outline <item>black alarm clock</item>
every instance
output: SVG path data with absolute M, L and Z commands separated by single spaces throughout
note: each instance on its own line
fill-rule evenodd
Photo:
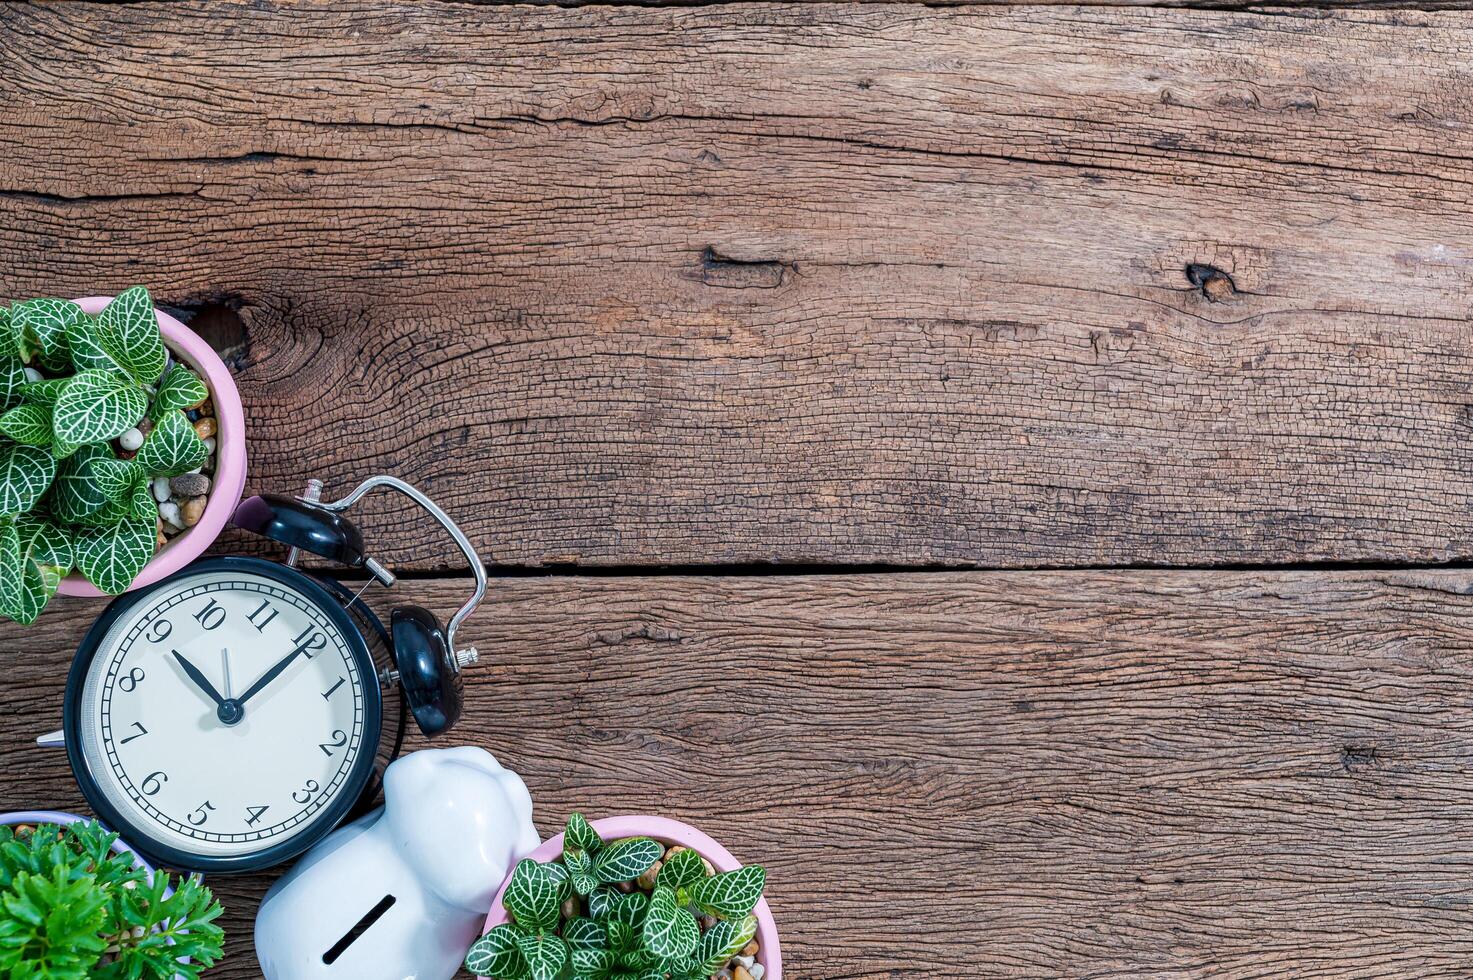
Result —
M 477 660 L 475 649 L 455 650 L 455 631 L 486 593 L 485 570 L 466 537 L 444 512 L 415 488 L 391 476 L 368 479 L 339 501 L 322 502 L 317 480 L 299 497 L 264 495 L 244 500 L 232 519 L 237 526 L 291 547 L 285 564 L 247 557 L 208 558 L 111 603 L 80 644 L 67 679 L 62 733 L 72 770 L 88 803 L 105 823 L 154 863 L 190 871 L 228 873 L 262 869 L 295 857 L 333 829 L 376 787 L 374 777 L 385 726 L 384 690 L 397 685 L 418 727 L 430 737 L 448 730 L 460 716 L 461 668 Z M 378 487 L 396 489 L 430 513 L 458 543 L 475 576 L 475 592 L 444 627 L 421 606 L 396 607 L 387 631 L 378 623 L 379 645 L 387 647 L 391 664 L 378 668 L 370 649 L 377 620 L 341 583 L 313 577 L 295 566 L 303 550 L 369 573 L 370 580 L 391 587 L 395 577 L 365 553 L 362 533 L 340 513 Z

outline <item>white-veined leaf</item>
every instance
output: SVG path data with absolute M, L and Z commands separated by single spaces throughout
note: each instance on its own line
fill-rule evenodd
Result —
M 13 441 L 27 445 L 42 448 L 49 448 L 53 442 L 51 410 L 48 406 L 21 403 L 0 414 L 0 432 Z
M 606 944 L 605 930 L 598 922 L 586 917 L 577 917 L 563 922 L 562 935 L 566 943 L 572 950 L 585 949 L 604 949 Z
M 504 924 L 492 929 L 472 946 L 465 960 L 466 969 L 479 976 L 495 978 L 523 976 L 526 972 L 526 964 L 516 944 L 516 931 L 512 926 Z
M 146 412 L 147 400 L 143 392 L 125 377 L 101 370 L 85 370 L 72 377 L 62 390 L 54 407 L 53 426 L 54 437 L 58 443 L 81 445 L 111 440 L 136 425 Z
M 25 373 L 24 364 L 18 357 L 0 353 L 0 411 L 4 411 L 21 402 L 23 389 L 27 384 L 27 377 Z
M 677 960 L 689 957 L 694 950 L 699 939 L 699 928 L 693 916 L 687 910 L 677 907 L 674 890 L 657 885 L 651 896 L 642 929 L 643 945 L 650 952 L 664 960 Z
M 593 873 L 593 860 L 582 850 L 564 850 L 563 861 L 568 871 L 569 881 L 574 892 L 585 897 L 591 894 L 599 883 Z
M 750 915 L 738 922 L 718 921 L 702 934 L 694 955 L 697 966 L 696 972 L 702 976 L 708 976 L 718 971 L 747 945 L 755 935 L 757 924 L 755 916 Z
M 718 874 L 696 883 L 690 890 L 692 901 L 704 911 L 721 918 L 743 917 L 750 913 L 761 897 L 766 877 L 765 869 L 757 865 L 749 865 L 735 871 Z
M 651 868 L 664 852 L 663 846 L 649 837 L 636 837 L 616 841 L 605 846 L 595 859 L 594 874 L 601 882 L 612 883 L 635 879 Z
M 57 462 L 46 449 L 16 444 L 0 446 L 0 517 L 15 516 L 29 512 L 51 485 L 57 471 Z
M 73 301 L 46 298 L 23 301 L 11 306 L 12 330 L 19 343 L 19 353 L 24 360 L 38 359 L 46 367 L 57 372 L 71 367 L 69 335 L 74 323 L 86 318 L 85 312 Z
M 79 529 L 75 539 L 76 566 L 90 582 L 103 592 L 116 595 L 124 592 L 155 553 L 156 525 L 151 521 L 128 517 L 113 526 L 87 527 Z
M 112 451 L 104 444 L 83 445 L 74 455 L 60 462 L 48 501 L 50 512 L 63 524 L 80 524 L 103 510 L 110 501 L 98 485 L 95 464 L 101 460 L 113 460 Z
M 637 935 L 628 923 L 611 919 L 604 921 L 606 947 L 622 956 L 637 947 Z
M 527 965 L 528 975 L 532 980 L 558 980 L 560 974 L 569 962 L 569 950 L 560 938 L 551 934 L 516 933 L 515 938 L 518 949 Z
M 606 949 L 591 949 L 581 948 L 571 950 L 572 966 L 575 976 L 582 980 L 604 980 L 614 966 L 615 956 Z
M 541 865 L 557 886 L 558 892 L 557 898 L 560 905 L 573 895 L 568 869 L 561 863 L 554 861 Z
M 582 813 L 575 811 L 568 818 L 565 830 L 565 848 L 580 850 L 590 855 L 595 855 L 601 848 L 603 844 L 602 840 L 586 819 Z
M 136 457 L 136 463 L 151 476 L 177 476 L 202 466 L 210 452 L 184 414 L 176 409 L 163 414 L 145 440 Z
M 61 580 L 72 568 L 73 554 L 70 537 L 65 530 L 46 520 L 27 516 L 13 522 L 19 543 L 20 572 L 16 608 L 6 611 L 16 622 L 26 625 L 33 623 L 57 590 Z
M 624 895 L 614 904 L 609 913 L 609 921 L 623 922 L 633 930 L 638 931 L 641 926 L 646 915 L 649 904 L 649 897 L 643 892 L 635 891 Z
M 560 916 L 559 884 L 540 863 L 530 859 L 524 859 L 516 866 L 503 899 L 503 904 L 512 915 L 517 925 L 527 930 L 538 931 L 550 930 L 558 923 Z
M 610 886 L 600 886 L 587 896 L 587 906 L 589 914 L 594 918 L 601 921 L 606 918 L 621 894 Z
M 133 460 L 99 459 L 93 465 L 94 477 L 99 488 L 110 501 L 121 504 L 130 500 L 134 489 L 148 480 L 148 474 Z
M 21 611 L 20 593 L 23 574 L 18 533 L 11 520 L 0 520 L 0 614 L 13 619 L 17 618 Z
M 160 384 L 153 406 L 150 410 L 150 417 L 157 420 L 169 411 L 188 409 L 204 401 L 210 395 L 204 383 L 196 374 L 183 364 L 176 364 L 168 370 Z
M 53 407 L 67 383 L 71 380 L 70 376 L 25 383 L 20 390 L 20 400 L 24 403 Z
M 117 364 L 139 385 L 152 386 L 159 380 L 167 364 L 168 354 L 163 342 L 155 310 L 147 290 L 141 286 L 133 286 L 116 296 L 96 318 L 98 345 L 107 358 Z
M 657 883 L 678 891 L 683 888 L 688 888 L 707 876 L 703 860 L 697 852 L 689 850 L 679 851 L 665 859 L 657 878 Z

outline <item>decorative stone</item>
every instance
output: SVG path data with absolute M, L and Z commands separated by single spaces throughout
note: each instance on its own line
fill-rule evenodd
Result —
M 179 506 L 172 501 L 166 501 L 159 504 L 159 514 L 165 523 L 179 530 L 184 528 Z
M 210 478 L 200 473 L 186 473 L 166 481 L 168 487 L 174 496 L 183 497 L 190 497 L 203 496 L 209 492 L 211 484 Z
M 737 965 L 732 972 L 732 980 L 753 980 L 752 974 L 743 966 Z
M 212 436 L 203 440 L 206 447 L 210 454 L 212 455 L 216 452 L 217 443 L 216 438 Z
M 29 367 L 25 367 L 24 372 L 28 382 L 38 382 L 44 380 L 44 376 L 36 369 Z
M 181 516 L 186 527 L 194 527 L 202 517 L 206 508 L 207 498 L 197 495 L 186 500 L 180 509 Z
M 144 434 L 140 429 L 135 427 L 123 432 L 118 438 L 119 445 L 124 451 L 135 452 L 140 449 L 144 441 Z
M 653 865 L 636 879 L 636 883 L 641 890 L 648 891 L 653 891 L 656 883 L 657 877 L 662 867 L 663 862 L 657 860 Z
M 172 495 L 171 488 L 171 482 L 169 478 L 160 476 L 152 479 L 152 492 L 155 499 L 160 503 L 168 501 Z
M 758 940 L 754 939 L 741 951 L 741 955 L 755 957 L 759 950 L 759 945 Z
M 580 908 L 577 896 L 568 898 L 563 904 L 561 910 L 561 914 L 564 919 L 570 919 L 578 917 L 580 912 Z
M 753 980 L 761 980 L 765 975 L 765 967 L 759 963 L 753 963 L 748 971 Z
M 214 436 L 217 430 L 217 425 L 215 419 L 211 417 L 205 417 L 194 423 L 194 429 L 197 436 L 202 440 Z

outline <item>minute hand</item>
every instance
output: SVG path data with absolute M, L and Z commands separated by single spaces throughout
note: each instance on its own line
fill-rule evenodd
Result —
M 237 699 L 237 703 L 242 706 L 252 697 L 258 693 L 279 675 L 303 652 L 305 648 L 298 647 L 268 670 Z

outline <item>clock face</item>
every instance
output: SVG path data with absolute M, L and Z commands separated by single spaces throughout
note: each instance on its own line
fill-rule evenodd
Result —
M 75 667 L 69 687 L 80 684 L 74 710 L 69 693 L 68 738 L 89 778 L 81 780 L 90 800 L 135 846 L 182 867 L 220 870 L 273 863 L 304 847 L 339 820 L 366 781 L 377 746 L 381 710 L 379 685 L 364 643 L 333 598 L 299 573 L 249 559 L 223 559 L 200 564 L 134 598 L 105 627 L 80 678 Z M 275 860 L 251 861 L 269 850 Z

